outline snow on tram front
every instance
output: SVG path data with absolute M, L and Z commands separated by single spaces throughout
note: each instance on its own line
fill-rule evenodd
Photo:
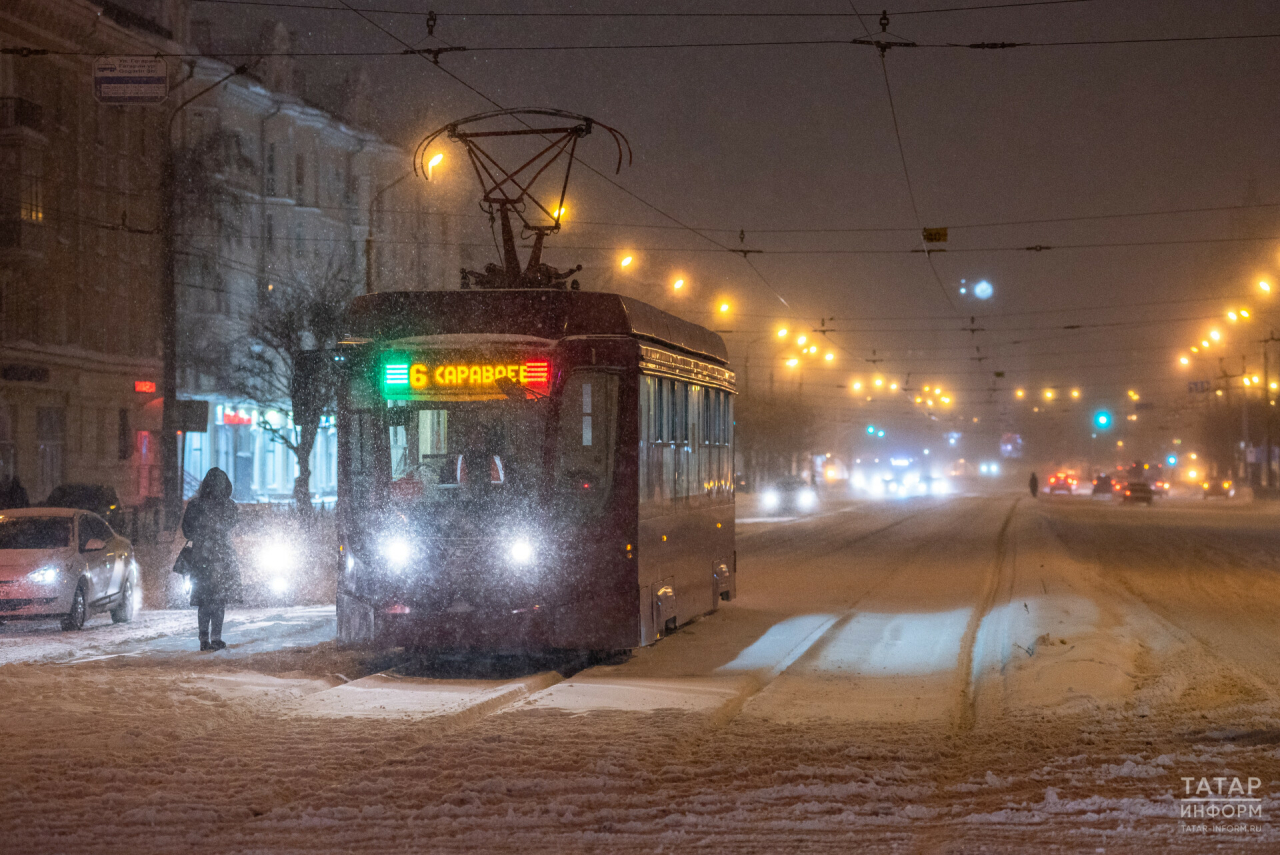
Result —
M 732 468 L 733 377 L 720 336 L 634 300 L 612 294 L 514 289 L 380 294 L 357 298 L 349 316 L 350 335 L 333 357 L 342 368 L 338 394 L 340 547 L 344 561 L 338 588 L 338 640 L 347 644 L 503 652 L 555 649 L 613 650 L 642 646 L 735 595 L 736 586 Z

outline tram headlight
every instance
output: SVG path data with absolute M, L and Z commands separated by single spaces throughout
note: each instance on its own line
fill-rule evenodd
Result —
M 527 565 L 533 562 L 535 550 L 532 542 L 528 537 L 520 536 L 511 541 L 508 547 L 508 556 L 513 563 L 519 565 Z
M 382 544 L 381 553 L 393 569 L 403 569 L 408 563 L 412 555 L 412 547 L 408 540 L 402 537 L 391 537 Z
M 777 490 L 770 489 L 765 491 L 761 497 L 761 503 L 764 508 L 768 510 L 773 510 L 779 507 L 781 498 Z
M 292 570 L 297 560 L 296 552 L 289 544 L 279 541 L 266 543 L 260 546 L 257 552 L 258 565 L 263 571 L 272 572 L 278 575 L 285 574 Z

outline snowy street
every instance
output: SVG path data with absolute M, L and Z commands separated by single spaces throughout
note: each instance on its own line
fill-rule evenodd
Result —
M 231 611 L 222 654 L 197 653 L 192 612 L 147 612 L 125 627 L 99 615 L 77 635 L 46 625 L 0 626 L 0 848 L 7 852 L 339 851 L 661 851 L 698 846 L 714 851 L 1025 852 L 1278 851 L 1280 838 L 1280 513 L 1267 504 L 1163 499 L 1150 508 L 1076 498 L 1008 495 L 834 505 L 810 518 L 765 520 L 740 511 L 738 599 L 651 647 L 614 661 L 420 661 L 400 654 L 375 657 L 336 649 L 332 606 Z

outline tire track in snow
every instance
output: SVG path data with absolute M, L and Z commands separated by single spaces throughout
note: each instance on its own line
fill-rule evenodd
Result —
M 986 579 L 986 585 L 973 610 L 961 639 L 960 656 L 957 669 L 962 686 L 957 701 L 955 718 L 956 728 L 965 732 L 972 730 L 976 721 L 976 705 L 977 687 L 973 671 L 974 661 L 974 649 L 978 632 L 983 621 L 994 606 L 1000 590 L 1010 543 L 1009 530 L 1016 513 L 1020 499 L 1015 499 L 1004 519 L 996 538 L 994 559 Z M 1008 587 L 1011 596 L 1014 583 L 1014 570 L 1010 560 Z

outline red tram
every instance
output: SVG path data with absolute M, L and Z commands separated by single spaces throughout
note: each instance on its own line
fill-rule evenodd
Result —
M 543 289 L 378 293 L 357 298 L 347 316 L 348 334 L 333 356 L 338 367 L 338 521 L 343 559 L 337 598 L 340 643 L 509 652 L 543 649 L 611 650 L 644 646 L 735 595 L 733 455 L 733 374 L 720 336 L 638 301 L 614 294 Z

